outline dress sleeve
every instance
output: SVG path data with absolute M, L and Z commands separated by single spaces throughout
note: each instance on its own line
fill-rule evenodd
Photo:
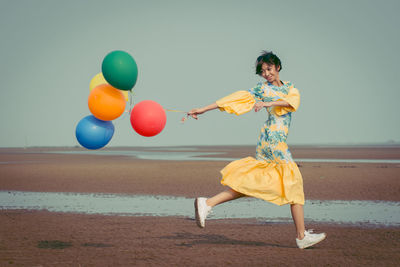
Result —
M 228 113 L 233 113 L 237 115 L 240 115 L 250 111 L 253 107 L 255 103 L 255 100 L 252 94 L 248 91 L 238 91 L 236 92 L 231 94 L 216 101 L 217 106 L 218 106 L 221 111 L 225 111 Z
M 290 106 L 288 107 L 276 106 L 275 109 L 275 113 L 280 116 L 284 115 L 290 112 L 295 112 L 298 108 L 300 104 L 300 94 L 297 88 L 293 87 L 295 86 L 291 84 L 289 88 L 289 93 L 285 96 L 280 98 L 280 100 L 283 100 L 287 102 Z

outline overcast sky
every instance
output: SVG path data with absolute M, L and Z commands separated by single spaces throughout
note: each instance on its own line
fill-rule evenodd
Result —
M 106 54 L 114 50 L 125 50 L 135 58 L 139 69 L 138 81 L 134 89 L 134 102 L 149 99 L 156 101 L 168 109 L 188 110 L 208 104 L 235 91 L 249 89 L 262 79 L 254 74 L 254 62 L 262 50 L 272 50 L 282 59 L 281 80 L 291 80 L 299 90 L 302 96 L 300 109 L 294 114 L 288 140 L 289 144 L 342 144 L 400 142 L 400 126 L 398 103 L 400 97 L 399 78 L 400 16 L 400 1 L 347 1 L 267 1 L 207 1 L 122 1 L 0 0 L 0 71 L 1 79 L 0 118 L 1 124 L 0 147 L 39 146 L 73 146 L 78 144 L 75 137 L 75 129 L 78 122 L 90 113 L 87 103 L 91 78 L 101 71 L 101 63 Z M 256 144 L 260 128 L 267 118 L 265 112 L 256 113 L 252 112 L 238 117 L 215 110 L 200 117 L 199 121 L 189 120 L 180 124 L 181 114 L 167 112 L 167 126 L 160 135 L 150 138 L 141 137 L 133 131 L 127 114 L 114 121 L 115 134 L 108 146 L 226 145 Z

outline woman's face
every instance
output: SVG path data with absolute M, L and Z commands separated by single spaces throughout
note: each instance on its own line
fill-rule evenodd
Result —
M 263 63 L 261 67 L 262 67 L 262 69 L 261 76 L 265 79 L 270 83 L 275 84 L 279 84 L 280 81 L 279 76 L 279 66 L 278 68 L 274 65 Z

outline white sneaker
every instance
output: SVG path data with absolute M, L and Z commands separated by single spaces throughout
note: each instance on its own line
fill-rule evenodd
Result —
M 206 203 L 207 198 L 201 197 L 200 198 L 196 198 L 194 203 L 195 209 L 195 216 L 197 225 L 201 228 L 204 228 L 205 226 L 205 220 L 207 216 L 211 211 L 212 207 L 208 206 Z
M 302 239 L 301 240 L 296 238 L 296 242 L 298 247 L 301 249 L 303 249 L 314 245 L 322 241 L 326 238 L 326 234 L 325 233 L 315 234 L 312 229 L 311 229 L 304 232 L 304 238 Z

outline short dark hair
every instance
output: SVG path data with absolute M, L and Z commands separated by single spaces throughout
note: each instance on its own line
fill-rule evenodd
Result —
M 273 52 L 269 51 L 262 51 L 262 54 L 257 58 L 256 63 L 256 73 L 257 75 L 261 75 L 262 71 L 262 64 L 265 63 L 271 65 L 275 65 L 278 70 L 279 67 L 279 72 L 282 68 L 281 62 L 279 58 L 279 57 L 274 54 Z

